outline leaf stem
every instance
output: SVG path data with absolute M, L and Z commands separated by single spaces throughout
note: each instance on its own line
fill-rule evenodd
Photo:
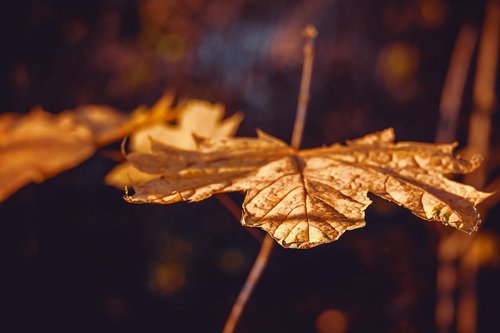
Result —
M 291 141 L 291 145 L 294 149 L 298 149 L 302 140 L 303 129 L 304 129 L 306 115 L 309 98 L 309 93 L 311 80 L 314 55 L 314 40 L 317 35 L 317 31 L 313 25 L 309 25 L 304 29 L 303 35 L 306 39 L 303 50 L 304 54 L 304 60 L 297 109 Z
M 317 30 L 312 25 L 308 25 L 304 30 L 303 34 L 306 39 L 304 46 L 304 60 L 297 110 L 291 142 L 291 146 L 295 149 L 299 148 L 301 143 L 308 103 L 314 55 L 314 40 L 317 34 Z M 238 296 L 236 301 L 233 306 L 223 329 L 223 333 L 233 333 L 237 324 L 246 305 L 268 262 L 273 249 L 274 241 L 272 237 L 267 233 L 263 240 L 258 254 L 245 283 Z M 225 200 L 220 200 L 225 198 L 218 198 L 236 217 L 234 208 L 231 208 Z

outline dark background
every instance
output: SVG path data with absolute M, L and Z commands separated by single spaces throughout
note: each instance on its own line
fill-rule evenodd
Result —
M 253 136 L 256 127 L 288 141 L 292 130 L 301 71 L 301 29 L 310 22 L 319 30 L 308 117 L 302 146 L 311 147 L 345 140 L 388 127 L 394 127 L 399 140 L 433 142 L 437 125 L 439 100 L 455 39 L 461 24 L 467 22 L 480 30 L 484 15 L 485 1 L 405 0 L 364 1 L 358 0 L 271 1 L 224 0 L 149 0 L 139 1 L 113 0 L 35 1 L 23 0 L 1 5 L 0 112 L 26 112 L 38 105 L 54 113 L 83 104 L 109 104 L 127 113 L 140 104 L 152 105 L 166 89 L 174 89 L 180 97 L 205 99 L 225 104 L 228 115 L 240 110 L 246 114 L 238 135 Z M 122 191 L 103 185 L 103 177 L 116 164 L 100 153 L 77 167 L 39 185 L 27 186 L 0 205 L 1 243 L 5 246 L 0 274 L 2 278 L 0 331 L 7 332 L 47 331 L 58 332 L 219 332 L 260 246 L 215 198 L 196 204 L 179 204 L 171 206 L 129 205 L 122 200 Z M 316 332 L 315 323 L 320 313 L 331 308 L 344 312 L 349 318 L 348 332 L 433 333 L 434 321 L 437 231 L 445 227 L 423 222 L 405 210 L 376 200 L 367 212 L 367 227 L 342 236 L 338 242 L 305 251 L 275 249 L 268 266 L 246 309 L 237 332 Z M 500 271 L 497 265 L 479 270 L 479 333 L 500 332 Z M 456 139 L 465 143 L 471 106 L 472 74 L 467 86 Z M 499 206 L 487 217 L 483 229 L 499 234 Z M 493 145 L 499 146 L 498 111 L 494 117 Z M 233 199 L 241 203 L 242 195 L 234 194 Z M 474 73 L 476 52 L 471 69 Z

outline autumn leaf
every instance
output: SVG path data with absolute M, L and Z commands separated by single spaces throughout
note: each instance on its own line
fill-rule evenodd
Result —
M 64 111 L 70 113 L 74 113 L 76 120 L 87 127 L 92 132 L 93 140 L 97 146 L 103 146 L 115 141 L 119 140 L 127 135 L 131 131 L 130 127 L 131 117 L 128 115 L 106 105 L 84 105 L 72 110 Z
M 47 178 L 77 165 L 94 153 L 94 138 L 90 129 L 77 120 L 74 114 L 67 112 L 57 115 L 53 115 L 40 109 L 36 109 L 23 117 L 12 114 L 3 114 L 0 118 L 0 132 L 2 139 L 0 143 L 0 203 L 20 188 L 31 182 L 41 182 Z
M 178 119 L 177 124 L 157 123 L 144 127 L 137 131 L 133 132 L 130 138 L 130 147 L 131 151 L 142 152 L 152 152 L 151 147 L 151 142 L 155 141 L 179 148 L 188 150 L 192 150 L 196 149 L 197 145 L 195 138 L 212 138 L 214 139 L 228 137 L 235 134 L 243 117 L 241 113 L 237 113 L 224 120 L 224 106 L 221 104 L 213 104 L 209 102 L 200 100 L 189 100 L 180 104 L 177 108 Z M 106 177 L 104 181 L 108 184 L 121 188 L 132 183 L 138 183 L 158 177 L 158 175 L 154 175 L 142 172 L 127 162 L 117 165 Z
M 142 105 L 136 108 L 132 113 L 129 125 L 130 132 L 145 128 L 158 123 L 163 123 L 177 119 L 177 111 L 172 106 L 174 99 L 174 93 L 170 91 L 167 91 L 150 107 Z
M 94 154 L 96 149 L 123 138 L 131 132 L 144 127 L 174 119 L 176 115 L 171 106 L 173 99 L 173 94 L 166 92 L 151 109 L 144 107 L 139 107 L 130 115 L 118 111 L 111 107 L 103 105 L 84 105 L 72 110 L 66 110 L 57 115 L 53 115 L 44 111 L 40 108 L 35 109 L 25 116 L 13 113 L 4 113 L 0 115 L 0 135 L 2 139 L 0 143 L 0 202 L 6 199 L 16 191 L 31 182 L 39 183 L 52 176 L 76 166 Z
M 126 114 L 106 105 L 83 105 L 78 107 L 74 110 L 68 110 L 64 112 L 74 113 L 77 120 L 88 127 L 91 131 L 93 135 L 95 144 L 100 147 L 122 139 L 131 133 L 146 128 L 169 121 L 175 120 L 177 116 L 177 112 L 172 106 L 174 96 L 172 92 L 166 91 L 152 107 L 140 106 L 135 109 L 131 114 Z
M 394 143 L 394 134 L 392 128 L 350 141 L 345 145 L 335 144 L 331 146 L 305 150 L 294 150 L 282 141 L 258 131 L 258 138 L 240 138 L 204 141 L 196 151 L 183 150 L 152 140 L 150 153 L 132 152 L 127 157 L 130 163 L 142 172 L 158 175 L 155 179 L 134 186 L 135 194 L 124 196 L 128 202 L 169 204 L 180 201 L 199 201 L 218 193 L 241 191 L 246 193 L 243 208 L 242 225 L 263 228 L 284 247 L 305 249 L 336 240 L 346 231 L 365 226 L 365 210 L 372 201 L 366 196 L 369 192 L 406 208 L 422 219 L 441 222 L 468 233 L 475 231 L 480 221 L 475 205 L 485 199 L 488 194 L 446 178 L 444 174 L 470 172 L 479 166 L 481 160 L 477 156 L 467 160 L 452 156 L 453 144 L 431 144 L 412 142 Z

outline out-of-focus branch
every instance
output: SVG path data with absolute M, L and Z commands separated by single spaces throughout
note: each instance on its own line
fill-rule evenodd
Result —
M 309 98 L 309 93 L 311 81 L 312 71 L 314 56 L 314 40 L 317 35 L 317 31 L 311 24 L 304 29 L 303 34 L 306 39 L 303 51 L 304 53 L 304 60 L 298 102 L 297 111 L 291 141 L 291 148 L 298 149 L 302 140 L 303 129 L 304 129 L 306 115 Z
M 459 284 L 460 294 L 459 302 L 457 308 L 457 333 L 471 333 L 477 331 L 477 302 L 476 283 L 477 275 L 480 265 L 478 260 L 472 251 L 468 251 L 464 254 L 460 264 L 459 270 L 460 282 Z M 475 240 L 468 240 L 471 243 Z
M 490 210 L 494 207 L 499 203 L 500 203 L 500 176 L 499 176 L 491 182 L 485 187 L 485 191 L 493 194 L 485 200 L 481 205 L 479 209 L 481 216 L 487 216 Z
M 435 141 L 440 143 L 443 142 L 451 142 L 455 140 L 457 123 L 461 106 L 463 93 L 474 49 L 477 39 L 477 31 L 472 25 L 466 24 L 461 27 L 453 50 L 446 78 L 441 97 L 439 109 L 440 112 Z
M 491 117 L 495 110 L 496 99 L 495 95 L 500 35 L 500 0 L 488 0 L 485 18 L 482 30 L 477 63 L 477 70 L 473 89 L 474 109 L 470 120 L 467 153 L 480 153 L 486 161 L 476 171 L 465 177 L 465 182 L 479 188 L 484 188 L 488 173 L 488 159 L 490 151 Z M 476 257 L 467 250 L 460 263 L 460 296 L 458 305 L 457 328 L 457 333 L 475 333 L 477 329 L 477 301 L 476 280 L 477 272 L 481 264 Z M 475 240 L 470 238 L 469 242 Z
M 435 142 L 451 142 L 455 140 L 457 123 L 461 106 L 463 93 L 474 49 L 477 39 L 477 33 L 475 28 L 469 25 L 463 25 L 460 30 L 452 54 L 451 59 L 442 93 L 439 109 L 440 113 Z M 435 314 L 437 333 L 449 333 L 455 317 L 455 309 L 454 294 L 457 287 L 458 274 L 455 263 L 463 249 L 459 248 L 464 241 L 464 235 L 457 230 L 448 234 L 442 234 L 438 247 L 438 264 L 436 284 L 437 296 Z
M 219 201 L 233 216 L 239 223 L 241 219 L 241 210 L 239 206 L 226 194 L 218 194 L 214 196 L 219 200 Z M 262 237 L 256 229 L 251 227 L 245 227 L 245 231 L 246 229 L 256 240 L 260 242 L 262 241 Z
M 495 86 L 497 70 L 500 28 L 500 2 L 497 0 L 491 0 L 487 2 L 486 15 L 481 36 L 477 64 L 477 70 L 473 88 L 474 108 L 470 121 L 467 152 L 470 153 L 478 153 L 482 155 L 485 161 L 480 168 L 466 177 L 465 182 L 479 188 L 483 188 L 487 177 L 488 155 L 489 157 L 491 126 L 491 116 L 495 110 Z
M 438 333 L 450 333 L 454 320 L 459 317 L 456 313 L 455 294 L 457 288 L 461 288 L 465 285 L 470 285 L 470 283 L 465 284 L 462 280 L 462 272 L 457 270 L 457 263 L 463 255 L 467 254 L 472 245 L 475 237 L 471 236 L 459 231 L 452 231 L 451 233 L 441 236 L 438 246 L 438 264 L 436 284 L 437 296 L 435 314 L 436 325 Z
M 261 275 L 267 264 L 274 244 L 274 240 L 267 233 L 262 243 L 260 250 L 244 285 L 238 296 L 236 301 L 232 308 L 223 330 L 223 333 L 233 333 L 236 326 L 240 318 L 244 308 L 254 289 L 259 280 Z

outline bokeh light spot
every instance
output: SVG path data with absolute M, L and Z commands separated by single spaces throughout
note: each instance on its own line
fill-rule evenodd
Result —
M 174 262 L 170 262 L 166 263 L 161 263 L 154 267 L 151 273 L 150 288 L 152 291 L 167 295 L 169 295 L 173 293 L 185 285 L 186 281 L 186 277 L 185 270 L 184 266 L 178 263 Z
M 343 333 L 347 331 L 348 323 L 345 313 L 338 310 L 329 309 L 320 313 L 316 320 L 315 325 L 319 333 Z
M 245 265 L 245 258 L 241 251 L 236 249 L 230 249 L 225 251 L 218 257 L 217 262 L 218 267 L 223 271 L 227 273 L 234 274 L 240 273 L 243 269 Z

